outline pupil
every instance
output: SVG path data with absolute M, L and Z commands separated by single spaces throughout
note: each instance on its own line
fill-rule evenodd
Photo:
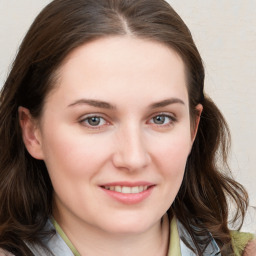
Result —
M 91 117 L 88 121 L 89 124 L 93 126 L 98 125 L 100 122 L 100 118 L 98 117 Z
M 154 122 L 157 124 L 163 124 L 165 120 L 165 117 L 163 116 L 158 116 L 154 117 Z

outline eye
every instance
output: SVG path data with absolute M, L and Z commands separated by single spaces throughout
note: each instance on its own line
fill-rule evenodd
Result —
M 150 123 L 157 125 L 161 125 L 166 126 L 164 125 L 169 125 L 173 124 L 176 120 L 176 118 L 170 115 L 164 114 L 160 114 L 158 115 L 157 115 L 151 118 L 149 122 Z
M 80 121 L 83 125 L 90 127 L 99 127 L 103 126 L 107 124 L 107 122 L 103 117 L 97 116 L 90 116 L 88 117 L 87 117 Z

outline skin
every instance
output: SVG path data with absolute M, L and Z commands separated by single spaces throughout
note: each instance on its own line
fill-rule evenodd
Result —
M 111 37 L 95 40 L 72 51 L 58 71 L 59 80 L 45 101 L 42 117 L 38 120 L 34 120 L 27 109 L 20 107 L 19 111 L 24 142 L 30 154 L 34 157 L 45 161 L 54 189 L 53 215 L 81 255 L 166 255 L 168 244 L 168 225 L 162 225 L 161 220 L 175 199 L 182 181 L 187 158 L 191 149 L 199 120 L 193 120 L 196 124 L 193 131 L 189 114 L 189 105 L 184 63 L 176 52 L 160 43 L 126 36 L 122 37 Z M 149 196 L 138 203 L 127 203 L 121 202 L 108 195 L 101 185 L 113 182 L 119 183 L 126 182 L 134 183 L 143 181 L 153 185 Z M 200 115 L 202 105 L 196 106 Z
M 256 256 L 256 239 L 251 241 L 250 241 L 245 248 L 243 255 L 244 256 Z

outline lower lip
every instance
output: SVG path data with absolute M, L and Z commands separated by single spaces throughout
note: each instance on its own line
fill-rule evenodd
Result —
M 153 185 L 146 190 L 139 193 L 129 193 L 127 194 L 114 191 L 105 189 L 102 186 L 101 188 L 106 194 L 118 201 L 124 204 L 137 204 L 143 201 L 150 196 L 154 188 L 155 187 Z

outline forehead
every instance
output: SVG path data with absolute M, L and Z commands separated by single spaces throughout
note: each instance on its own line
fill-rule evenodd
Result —
M 172 49 L 163 44 L 153 41 L 126 36 L 108 37 L 99 39 L 83 45 L 72 51 L 67 57 L 59 69 L 58 72 L 59 79 L 57 84 L 60 90 L 67 95 L 75 94 L 77 98 L 82 92 L 90 97 L 102 97 L 111 96 L 115 90 L 117 96 L 121 94 L 129 95 L 137 92 L 144 95 L 148 94 L 155 101 L 161 100 L 156 97 L 173 96 L 168 94 L 176 93 L 178 97 L 187 93 L 185 71 L 185 66 L 180 56 Z

